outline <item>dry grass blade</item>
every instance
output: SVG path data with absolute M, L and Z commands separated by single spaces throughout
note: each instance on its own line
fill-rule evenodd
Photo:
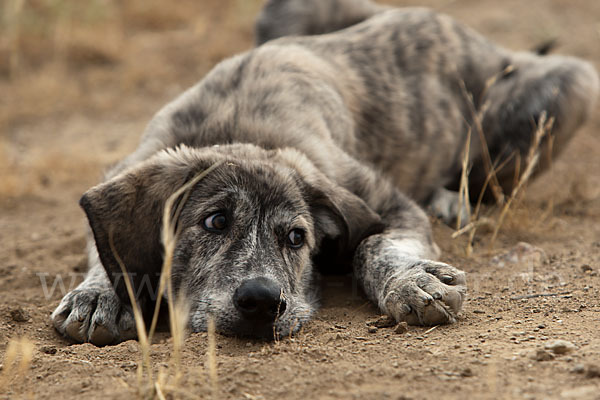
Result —
M 467 135 L 465 146 L 462 159 L 462 165 L 460 185 L 459 192 L 459 202 L 457 215 L 456 228 L 458 231 L 462 225 L 462 210 L 464 205 L 467 212 L 467 223 L 471 223 L 471 215 L 469 194 L 468 181 L 468 168 L 470 153 L 471 133 L 471 129 L 469 129 Z
M 165 252 L 156 304 L 150 331 L 148 334 L 139 304 L 137 302 L 127 270 L 114 245 L 113 238 L 113 232 L 109 230 L 109 244 L 114 257 L 121 269 L 133 310 L 139 342 L 142 353 L 142 361 L 138 369 L 138 388 L 141 396 L 145 397 L 154 395 L 161 399 L 165 398 L 163 390 L 167 386 L 163 384 L 164 378 L 159 372 L 158 380 L 154 383 L 150 353 L 150 343 L 155 330 L 161 300 L 166 289 L 169 302 L 170 326 L 173 338 L 174 348 L 172 360 L 175 371 L 175 388 L 181 377 L 181 354 L 187 323 L 188 310 L 186 304 L 180 299 L 175 303 L 170 279 L 172 264 L 172 259 L 178 233 L 173 222 L 177 220 L 184 204 L 189 196 L 190 189 L 198 182 L 222 163 L 222 161 L 216 163 L 196 176 L 176 191 L 167 200 L 163 212 L 163 225 L 162 238 Z M 173 206 L 178 198 L 183 195 L 182 199 L 173 215 Z M 144 382 L 144 368 L 147 372 L 147 382 Z
M 143 393 L 145 387 L 143 383 L 143 371 L 145 366 L 147 371 L 149 384 L 150 388 L 153 380 L 152 375 L 152 368 L 150 356 L 150 345 L 146 331 L 144 319 L 140 308 L 135 296 L 131 282 L 125 266 L 114 245 L 113 236 L 113 231 L 109 229 L 109 243 L 112 253 L 121 269 L 128 294 L 134 315 L 138 337 L 142 354 L 142 361 L 137 370 L 138 386 L 141 393 Z
M 164 291 L 167 290 L 168 304 L 170 320 L 170 328 L 173 340 L 173 356 L 170 361 L 175 371 L 174 386 L 176 387 L 181 379 L 182 349 L 186 331 L 189 309 L 182 292 L 176 302 L 174 298 L 171 277 L 172 261 L 178 235 L 176 223 L 183 207 L 187 201 L 192 187 L 224 162 L 220 161 L 200 173 L 173 193 L 166 201 L 163 211 L 163 219 L 162 238 L 164 250 L 164 258 L 153 318 L 150 331 L 150 339 L 154 333 L 157 322 L 160 306 Z M 181 200 L 173 214 L 173 206 L 181 196 Z
M 533 136 L 532 140 L 525 163 L 525 168 L 517 183 L 513 188 L 510 196 L 503 207 L 498 218 L 494 232 L 490 241 L 490 248 L 494 245 L 496 238 L 511 205 L 524 186 L 532 175 L 539 160 L 540 154 L 540 146 L 543 139 L 550 131 L 554 123 L 554 118 L 547 119 L 547 114 L 543 112 L 538 121 L 537 128 Z
M 7 27 L 7 32 L 6 36 L 9 43 L 10 52 L 9 57 L 9 76 L 14 76 L 19 69 L 20 63 L 19 33 L 20 25 L 20 16 L 26 0 L 8 0 L 4 5 L 4 21 L 0 21 L 5 23 Z
M 494 172 L 493 166 L 486 139 L 483 130 L 482 121 L 489 105 L 488 103 L 484 103 L 477 111 L 473 100 L 472 95 L 469 93 L 463 80 L 459 80 L 459 84 L 463 95 L 467 101 L 473 120 L 473 126 L 475 127 L 479 137 L 481 146 L 481 151 L 484 163 L 484 167 L 487 175 L 491 174 L 490 187 L 497 203 L 501 205 L 504 201 L 504 197 L 502 189 Z M 484 92 L 495 82 L 495 79 L 489 79 Z
M 284 293 L 283 290 L 280 290 L 279 301 L 277 307 L 275 319 L 275 323 L 273 325 L 273 337 L 275 342 L 279 344 L 280 336 L 277 330 L 277 321 L 279 320 L 280 314 L 280 307 L 282 303 L 286 301 L 286 298 Z
M 173 217 L 173 221 L 177 221 L 182 208 L 189 196 L 190 189 L 202 179 L 219 166 L 225 162 L 221 160 L 200 173 L 172 194 L 166 201 L 163 211 L 163 220 L 162 239 L 165 252 L 159 287 L 157 295 L 156 304 L 151 324 L 149 336 L 151 340 L 155 331 L 161 302 L 165 290 L 169 282 L 172 264 L 172 258 L 178 232 L 175 231 L 175 224 L 172 223 L 172 212 L 173 206 L 176 200 L 183 195 L 183 197 L 179 204 Z M 170 304 L 173 304 L 170 298 Z
M 25 377 L 30 368 L 31 363 L 33 356 L 34 345 L 26 338 L 22 338 L 18 340 L 10 340 L 6 348 L 3 363 L 2 373 L 0 376 L 0 393 L 4 392 L 12 386 L 19 380 Z M 17 361 L 20 356 L 20 360 L 17 366 Z
M 475 235 L 478 228 L 484 226 L 492 226 L 494 225 L 491 219 L 481 217 L 481 209 L 483 198 L 489 183 L 493 176 L 496 176 L 498 172 L 508 164 L 513 157 L 515 153 L 513 153 L 503 161 L 500 165 L 496 166 L 488 173 L 480 191 L 476 205 L 472 214 L 470 223 L 459 231 L 454 232 L 451 238 L 455 238 L 463 234 L 468 232 L 469 236 L 467 241 L 466 254 L 468 258 L 473 253 L 473 244 Z
M 154 389 L 155 387 L 156 396 L 157 396 L 159 400 L 166 400 L 166 399 L 163 393 L 160 385 L 159 382 L 155 382 Z
M 430 333 L 439 327 L 439 325 L 435 325 L 437 326 L 434 326 L 430 328 L 424 332 L 423 333 L 422 335 L 425 335 Z
M 505 207 L 506 199 L 497 177 L 498 172 L 503 168 L 515 157 L 515 152 L 506 158 L 500 165 L 493 165 L 497 163 L 495 161 L 493 164 L 483 129 L 482 120 L 490 104 L 484 103 L 477 111 L 472 96 L 468 91 L 464 82 L 459 79 L 461 90 L 469 106 L 473 122 L 468 134 L 468 139 L 470 142 L 471 131 L 474 127 L 477 131 L 480 140 L 482 156 L 486 173 L 486 178 L 480 191 L 476 205 L 473 212 L 469 214 L 469 220 L 467 224 L 461 228 L 462 223 L 460 213 L 457 219 L 457 230 L 453 233 L 452 238 L 458 237 L 466 233 L 470 233 L 467 242 L 467 246 L 465 250 L 467 257 L 471 255 L 473 250 L 473 243 L 476 231 L 479 227 L 491 225 L 491 220 L 487 218 L 480 219 L 481 208 L 483 197 L 489 187 L 498 205 Z M 465 145 L 465 150 L 463 154 L 463 158 L 461 178 L 459 194 L 459 210 L 462 210 L 462 206 L 463 202 L 470 202 L 468 187 L 468 176 L 467 172 L 468 152 L 471 149 Z M 516 68 L 512 65 L 508 65 L 504 70 L 488 79 L 481 96 L 483 98 L 488 90 L 502 77 L 514 72 Z
M 483 216 L 482 218 L 475 218 L 468 224 L 459 230 L 455 231 L 451 236 L 453 240 L 454 239 L 467 233 L 474 232 L 478 228 L 482 226 L 493 226 L 492 220 Z M 469 242 L 469 246 L 472 247 L 472 242 Z
M 215 321 L 211 315 L 208 320 L 208 337 L 207 360 L 208 364 L 209 376 L 213 398 L 218 398 L 218 376 L 217 372 L 216 349 L 216 332 Z
M 548 174 L 552 177 L 550 181 L 555 182 L 554 175 L 554 165 L 553 161 L 552 156 L 554 149 L 554 144 L 555 136 L 550 133 L 549 131 L 548 136 L 547 156 L 548 170 Z M 554 197 L 552 193 L 548 199 L 546 210 L 542 216 L 542 220 L 546 219 L 552 215 L 554 210 Z
M 484 134 L 482 125 L 483 117 L 487 111 L 489 104 L 485 102 L 477 111 L 472 96 L 467 89 L 464 80 L 458 79 L 463 96 L 466 100 L 470 110 L 471 116 L 473 119 L 473 124 L 477 131 L 480 141 L 482 154 L 484 161 L 484 167 L 486 170 L 487 181 L 485 186 L 489 185 L 492 192 L 496 200 L 497 204 L 503 204 L 504 200 L 504 194 L 496 175 L 496 170 L 494 169 L 486 138 Z M 488 79 L 480 97 L 483 98 L 489 89 L 501 78 L 515 71 L 514 65 L 508 65 L 504 70 Z
M 175 372 L 174 381 L 173 385 L 178 386 L 183 374 L 181 367 L 182 363 L 182 350 L 186 334 L 189 312 L 189 308 L 182 296 L 179 296 L 175 305 L 169 307 L 170 315 L 170 327 L 173 340 L 173 355 L 171 359 L 171 363 Z M 171 295 L 170 297 L 170 303 L 172 300 Z M 168 290 L 171 291 L 170 287 Z

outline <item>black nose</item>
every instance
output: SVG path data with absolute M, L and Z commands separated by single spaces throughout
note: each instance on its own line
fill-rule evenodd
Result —
M 233 297 L 233 301 L 236 308 L 246 319 L 257 321 L 273 321 L 278 315 L 282 315 L 286 308 L 286 303 L 281 294 L 281 288 L 274 282 L 267 278 L 260 277 L 244 281 L 236 290 Z

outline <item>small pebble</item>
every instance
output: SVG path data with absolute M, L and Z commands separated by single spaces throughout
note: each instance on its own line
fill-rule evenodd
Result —
M 572 343 L 568 341 L 558 339 L 560 340 L 554 340 L 549 342 L 545 345 L 545 349 L 551 351 L 557 355 L 562 355 L 567 354 L 577 349 L 577 347 Z
M 368 332 L 371 333 L 376 333 L 378 330 L 379 329 L 375 326 L 369 326 L 368 328 Z
M 532 354 L 531 358 L 537 361 L 550 361 L 554 359 L 555 358 L 554 354 L 550 353 L 550 352 L 543 349 L 538 349 Z
M 378 328 L 387 328 L 394 327 L 396 324 L 395 320 L 392 317 L 385 315 L 379 317 L 375 320 L 370 321 L 366 322 L 367 326 L 370 326 Z
M 46 354 L 48 354 L 53 355 L 57 353 L 57 351 L 56 347 L 52 346 L 42 346 L 40 349 L 40 351 Z
M 398 334 L 402 334 L 408 332 L 408 324 L 405 322 L 401 322 L 397 324 L 394 329 L 394 332 Z
M 600 366 L 591 364 L 587 366 L 586 371 L 586 377 L 589 378 L 600 378 Z
M 127 343 L 127 347 L 128 351 L 132 353 L 136 353 L 139 352 L 139 345 L 137 341 L 129 341 L 131 342 Z
M 25 322 L 29 321 L 30 318 L 28 313 L 23 308 L 19 307 L 14 309 L 10 310 L 10 315 L 13 321 L 18 322 Z
M 593 271 L 593 269 L 590 265 L 586 264 L 585 264 L 581 266 L 581 269 L 584 273 Z
M 578 374 L 583 374 L 585 371 L 585 366 L 582 364 L 577 364 L 572 368 L 571 372 Z

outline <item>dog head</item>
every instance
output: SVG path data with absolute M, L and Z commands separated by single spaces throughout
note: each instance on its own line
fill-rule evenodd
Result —
M 215 168 L 190 188 L 188 194 L 178 199 L 175 223 L 178 234 L 174 251 L 171 277 L 175 294 L 183 296 L 190 310 L 189 323 L 193 331 L 206 330 L 209 317 L 214 318 L 218 332 L 228 334 L 271 338 L 291 334 L 309 319 L 314 310 L 313 259 L 323 251 L 324 242 L 339 255 L 351 254 L 362 239 L 380 228 L 379 217 L 359 198 L 331 181 L 303 156 L 293 150 L 266 151 L 252 145 L 245 144 L 196 149 L 185 147 L 163 151 L 148 160 L 89 190 L 81 200 L 95 238 L 100 258 L 121 300 L 129 302 L 119 263 L 122 259 L 139 302 L 150 303 L 155 295 L 163 260 L 163 247 L 160 240 L 163 210 L 168 198 L 193 177 L 217 163 Z

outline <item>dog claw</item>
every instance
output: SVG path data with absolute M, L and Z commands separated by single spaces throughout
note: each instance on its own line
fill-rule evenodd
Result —
M 98 346 L 103 346 L 135 337 L 135 333 L 132 331 L 133 319 L 128 309 L 123 309 L 119 299 L 112 289 L 98 288 L 83 288 L 77 289 L 65 296 L 52 316 L 55 328 L 62 334 L 79 343 L 90 342 Z

